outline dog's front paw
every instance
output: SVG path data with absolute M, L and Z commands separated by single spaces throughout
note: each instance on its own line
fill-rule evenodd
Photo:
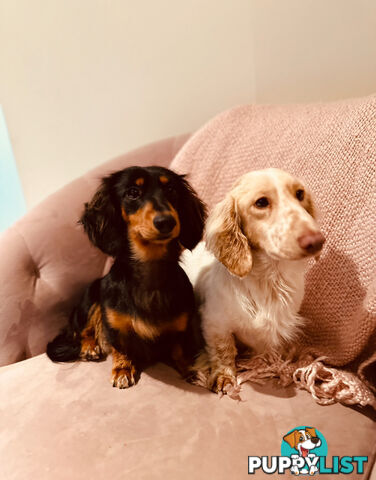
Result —
M 83 343 L 82 344 L 81 346 L 80 359 L 86 361 L 99 361 L 104 359 L 105 355 L 102 351 L 99 345 L 93 340 L 92 342 L 87 341 Z
M 218 394 L 220 393 L 227 394 L 228 390 L 237 385 L 236 377 L 230 373 L 226 372 L 218 372 L 214 374 L 211 380 L 211 387 L 212 391 Z
M 132 364 L 132 366 L 123 368 L 113 368 L 111 381 L 113 386 L 121 389 L 128 388 L 136 384 L 136 371 Z

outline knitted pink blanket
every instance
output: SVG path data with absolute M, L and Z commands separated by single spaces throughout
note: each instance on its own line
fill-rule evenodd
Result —
M 282 168 L 303 179 L 313 193 L 319 213 L 319 222 L 327 240 L 319 262 L 312 262 L 306 276 L 306 291 L 301 313 L 306 318 L 305 335 L 298 346 L 300 354 L 299 362 L 274 357 L 239 360 L 242 380 L 279 375 L 285 382 L 295 374 L 295 380 L 324 404 L 338 400 L 347 403 L 376 404 L 369 388 L 375 388 L 376 380 L 376 159 L 376 96 L 326 104 L 279 106 L 244 106 L 227 111 L 210 121 L 189 140 L 174 160 L 170 167 L 181 173 L 189 173 L 189 179 L 210 207 L 222 199 L 225 193 L 239 176 L 250 170 L 272 167 Z M 320 360 L 309 364 L 307 354 L 324 358 L 327 365 L 342 367 L 357 373 L 357 377 L 335 369 L 327 369 Z

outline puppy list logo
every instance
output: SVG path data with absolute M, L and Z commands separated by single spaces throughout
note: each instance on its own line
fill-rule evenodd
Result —
M 328 447 L 325 438 L 320 431 L 313 427 L 309 426 L 299 426 L 289 431 L 283 437 L 281 447 L 281 456 L 264 457 L 248 456 L 248 474 L 254 474 L 258 469 L 267 474 L 283 474 L 289 469 L 292 474 L 299 475 L 332 474 L 349 474 L 353 473 L 364 474 L 364 464 L 369 461 L 367 456 L 342 456 L 344 457 L 332 456 L 331 463 L 328 457 Z
M 323 435 L 317 430 L 314 427 L 297 427 L 286 434 L 283 438 L 281 449 L 281 455 L 288 457 L 292 460 L 291 473 L 296 475 L 305 474 L 313 475 L 319 471 L 319 461 L 320 457 L 326 458 L 328 451 L 327 443 Z

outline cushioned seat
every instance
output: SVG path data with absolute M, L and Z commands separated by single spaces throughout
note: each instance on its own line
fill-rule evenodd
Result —
M 248 456 L 281 455 L 282 435 L 301 424 L 315 426 L 326 438 L 330 455 L 369 455 L 376 440 L 375 424 L 369 417 L 338 404 L 328 407 L 318 406 L 306 391 L 296 391 L 292 388 L 275 388 L 270 384 L 263 386 L 245 385 L 243 389 L 243 401 L 239 402 L 226 397 L 221 398 L 199 387 L 194 387 L 182 381 L 174 370 L 162 365 L 157 365 L 143 373 L 138 384 L 129 390 L 114 389 L 109 381 L 112 362 L 54 365 L 44 354 L 34 358 L 3 368 L 0 377 L 1 404 L 2 408 L 0 447 L 1 454 L 0 477 L 5 479 L 72 480 L 84 478 L 113 479 L 203 479 L 233 479 L 252 478 L 247 475 Z M 367 478 L 367 475 L 351 475 L 351 479 Z M 266 474 L 258 473 L 255 478 L 266 478 Z M 341 479 L 349 476 L 335 475 Z

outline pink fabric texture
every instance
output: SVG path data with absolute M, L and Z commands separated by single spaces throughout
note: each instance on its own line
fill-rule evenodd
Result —
M 187 142 L 172 163 L 171 167 L 180 173 L 189 173 L 189 179 L 205 201 L 211 206 L 220 201 L 236 179 L 247 171 L 272 167 L 282 168 L 303 180 L 312 192 L 319 211 L 319 222 L 327 239 L 320 260 L 316 263 L 312 262 L 306 276 L 306 290 L 301 312 L 306 319 L 305 335 L 299 347 L 305 347 L 316 357 L 325 356 L 330 365 L 343 366 L 355 361 L 360 376 L 374 386 L 375 379 L 376 271 L 376 95 L 365 98 L 326 104 L 279 106 L 244 106 L 227 111 L 210 121 Z

